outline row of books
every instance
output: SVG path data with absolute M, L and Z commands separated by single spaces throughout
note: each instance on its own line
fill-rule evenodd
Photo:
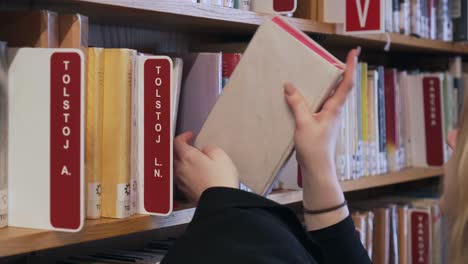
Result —
M 247 10 L 247 11 L 251 10 L 251 0 L 191 0 L 195 3 L 198 3 L 212 5 L 230 8 L 234 8 L 242 10 Z
M 468 41 L 468 14 L 466 1 L 456 0 L 384 0 L 380 2 L 382 3 L 384 10 L 385 31 L 398 33 L 406 35 L 411 35 L 423 38 L 440 40 L 445 41 Z M 345 14 L 344 1 L 340 0 L 297 0 L 297 6 L 296 17 L 304 18 L 327 23 L 332 23 L 343 24 L 345 19 Z
M 394 68 L 385 68 L 381 66 L 373 67 L 364 62 L 359 63 L 356 78 L 356 85 L 347 99 L 341 115 L 335 159 L 338 179 L 342 181 L 391 172 L 396 172 L 408 167 L 441 167 L 448 159 L 452 152 L 446 143 L 447 133 L 456 126 L 458 115 L 461 110 L 462 99 L 468 91 L 468 73 L 462 73 L 462 65 L 460 56 L 450 60 L 451 67 L 446 72 L 430 73 L 422 73 L 418 71 L 400 71 Z M 301 188 L 301 173 L 294 154 L 285 167 L 279 179 L 278 186 L 282 188 L 291 189 Z
M 434 264 L 443 263 L 446 256 L 446 249 L 443 242 L 446 235 L 445 231 L 446 225 L 443 220 L 437 198 L 418 198 L 401 196 L 403 197 L 397 197 L 379 198 L 373 201 L 357 202 L 351 204 L 352 216 L 357 232 L 373 263 L 380 264 L 403 264 L 430 263 Z

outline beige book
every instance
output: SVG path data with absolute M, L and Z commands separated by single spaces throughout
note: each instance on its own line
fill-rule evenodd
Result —
M 104 76 L 104 49 L 100 48 L 88 48 L 87 55 L 86 107 L 85 146 L 85 170 L 86 184 L 85 188 L 86 194 L 86 216 L 90 219 L 95 219 L 101 217 L 102 165 L 102 152 L 103 98 Z
M 131 216 L 130 199 L 131 190 L 130 181 L 130 142 L 131 120 L 131 92 L 133 84 L 133 70 L 135 61 L 136 51 L 128 49 L 104 49 L 104 78 L 103 111 L 102 182 L 102 217 L 123 218 Z
M 375 217 L 374 220 L 374 245 L 372 261 L 376 264 L 388 264 L 390 260 L 390 208 L 379 208 L 374 210 Z
M 343 64 L 302 32 L 295 28 L 280 17 L 275 17 L 260 26 L 231 77 L 230 81 L 226 87 L 210 113 L 195 142 L 195 146 L 201 149 L 209 144 L 220 146 L 231 157 L 238 169 L 241 182 L 258 194 L 265 195 L 269 192 L 279 172 L 293 151 L 293 137 L 295 126 L 292 114 L 285 100 L 284 91 L 284 84 L 291 81 L 306 98 L 309 107 L 313 112 L 317 111 L 325 99 L 336 85 L 342 75 Z
M 354 223 L 356 230 L 362 243 L 364 247 L 365 249 L 367 245 L 367 224 L 366 219 L 367 221 L 367 216 L 365 213 L 361 213 L 357 212 L 352 215 L 352 219 Z

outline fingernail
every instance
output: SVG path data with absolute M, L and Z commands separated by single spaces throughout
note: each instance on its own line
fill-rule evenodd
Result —
M 295 91 L 295 89 L 293 85 L 289 84 L 285 84 L 285 92 L 288 96 L 292 95 Z
M 359 57 L 361 52 L 361 46 L 359 46 L 355 49 L 357 50 L 356 56 Z

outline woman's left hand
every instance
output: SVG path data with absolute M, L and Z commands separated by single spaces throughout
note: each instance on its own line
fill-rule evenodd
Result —
M 239 188 L 239 179 L 237 169 L 233 162 L 223 150 L 214 146 L 207 146 L 200 151 L 188 143 L 194 135 L 190 132 L 186 132 L 176 137 L 174 144 L 174 149 L 175 157 L 174 162 L 176 183 L 182 192 L 193 202 L 197 202 L 205 190 L 212 187 L 222 187 Z

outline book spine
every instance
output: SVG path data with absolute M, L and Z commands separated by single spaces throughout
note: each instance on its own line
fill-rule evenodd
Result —
M 458 17 L 453 19 L 453 32 L 454 36 L 453 37 L 455 41 L 464 41 L 468 40 L 468 12 L 467 7 L 468 3 L 465 1 L 461 1 L 461 7 L 460 14 L 462 14 Z
M 362 97 L 361 98 L 362 90 L 362 63 L 359 63 L 357 73 L 358 76 L 357 81 L 356 97 L 355 113 L 357 113 L 356 118 L 355 116 L 357 127 L 357 139 L 356 162 L 356 167 L 355 178 L 359 178 L 363 176 L 363 163 L 362 152 L 363 154 L 362 147 L 363 143 L 362 122 L 362 103 L 361 105 Z
M 5 42 L 0 42 L 0 228 L 7 226 L 8 222 L 8 195 L 7 158 L 8 136 L 8 131 L 7 127 L 8 121 L 8 110 L 7 87 L 7 47 Z
M 435 40 L 437 37 L 437 9 L 435 0 L 429 0 L 429 11 L 430 17 L 429 15 L 430 34 L 430 39 L 431 39 Z
M 393 0 L 393 30 L 391 31 L 396 32 L 400 32 L 400 12 L 401 12 L 399 0 Z
M 400 29 L 400 34 L 409 35 L 411 32 L 411 19 L 410 4 L 409 0 L 400 0 L 400 23 L 399 21 Z
M 427 151 L 426 156 L 427 164 L 430 166 L 442 166 L 444 162 L 444 149 L 443 145 L 445 141 L 443 137 L 443 119 L 442 112 L 443 110 L 441 84 L 439 76 L 424 76 L 423 81 L 424 114 L 426 137 L 426 147 Z
M 360 100 L 361 98 L 360 104 L 361 116 L 360 114 L 361 121 L 362 141 L 361 145 L 362 155 L 362 176 L 369 176 L 369 132 L 368 130 L 369 126 L 368 118 L 369 113 L 368 108 L 368 82 L 367 63 L 361 63 L 361 83 Z
M 251 1 L 253 0 L 236 0 L 237 2 L 237 8 L 241 10 L 250 11 L 251 9 Z
M 224 7 L 233 8 L 234 8 L 234 0 L 224 0 Z
M 411 33 L 414 35 L 419 36 L 421 35 L 421 31 L 420 27 L 421 25 L 420 21 L 421 17 L 420 0 L 411 0 Z
M 224 88 L 227 84 L 233 72 L 240 61 L 241 57 L 241 53 L 223 53 L 222 56 L 222 87 Z
M 131 185 L 130 180 L 131 175 L 130 160 L 131 151 L 130 147 L 131 133 L 131 92 L 133 84 L 133 71 L 136 52 L 134 50 L 120 49 L 106 49 L 104 52 L 104 83 L 103 106 L 103 124 L 102 187 L 102 217 L 123 218 L 131 216 Z
M 224 0 L 211 0 L 211 4 L 213 5 L 220 6 L 224 6 Z
M 439 40 L 446 41 L 452 41 L 453 39 L 453 34 L 455 31 L 454 25 L 450 16 L 449 4 L 448 0 L 438 0 L 437 11 L 437 37 Z M 454 17 L 454 21 L 455 23 L 455 19 L 459 19 Z
M 103 49 L 99 48 L 90 48 L 88 50 L 87 65 L 88 63 L 87 72 L 86 95 L 86 103 L 85 154 L 86 200 L 86 216 L 90 219 L 98 219 L 101 215 L 101 195 L 102 189 L 101 184 L 102 178 L 102 133 L 103 109 L 102 107 L 104 79 L 104 66 Z
M 375 217 L 373 212 L 372 211 L 368 211 L 370 212 L 367 212 L 367 216 L 366 223 L 367 227 L 366 232 L 367 236 L 366 243 L 367 243 L 366 247 L 369 257 L 369 258 L 373 260 L 374 252 L 374 226 L 375 222 L 374 219 Z
M 431 216 L 429 210 L 417 209 L 409 209 L 409 219 L 410 223 L 409 227 L 410 239 L 410 248 L 409 252 L 410 256 L 410 263 L 431 264 L 431 255 L 430 251 L 431 245 L 431 230 L 430 221 Z
M 432 249 L 431 253 L 432 259 L 432 263 L 430 264 L 439 264 L 444 263 L 444 260 L 442 256 L 442 235 L 441 237 L 442 229 L 442 217 L 440 207 L 438 204 L 434 204 L 432 205 L 431 206 L 431 219 L 432 235 L 431 233 L 432 239 L 432 243 L 431 245 Z
M 385 6 L 385 31 L 388 32 L 393 32 L 393 0 L 384 0 Z
M 403 205 L 398 207 L 397 211 L 398 217 L 398 252 L 400 264 L 407 264 L 408 262 L 408 235 L 409 237 L 408 228 L 408 207 L 407 205 Z
M 386 138 L 388 165 L 389 171 L 398 171 L 397 158 L 397 152 L 399 144 L 398 139 L 397 112 L 395 88 L 396 80 L 396 69 L 389 69 L 385 71 L 385 90 L 386 122 Z
M 373 158 L 375 166 L 374 171 L 374 175 L 381 173 L 380 168 L 382 167 L 381 162 L 379 148 L 380 143 L 379 128 L 379 122 L 378 99 L 378 72 L 379 71 L 375 70 L 373 76 L 373 81 L 374 83 L 372 88 L 373 90 L 373 100 L 372 105 L 373 103 L 374 129 L 374 135 Z
M 387 139 L 386 135 L 387 131 L 386 126 L 386 113 L 385 90 L 385 71 L 383 66 L 379 66 L 378 69 L 379 76 L 378 83 L 379 87 L 378 88 L 378 108 L 379 114 L 379 149 L 382 168 L 381 166 L 380 170 L 380 174 L 388 172 L 387 143 Z

